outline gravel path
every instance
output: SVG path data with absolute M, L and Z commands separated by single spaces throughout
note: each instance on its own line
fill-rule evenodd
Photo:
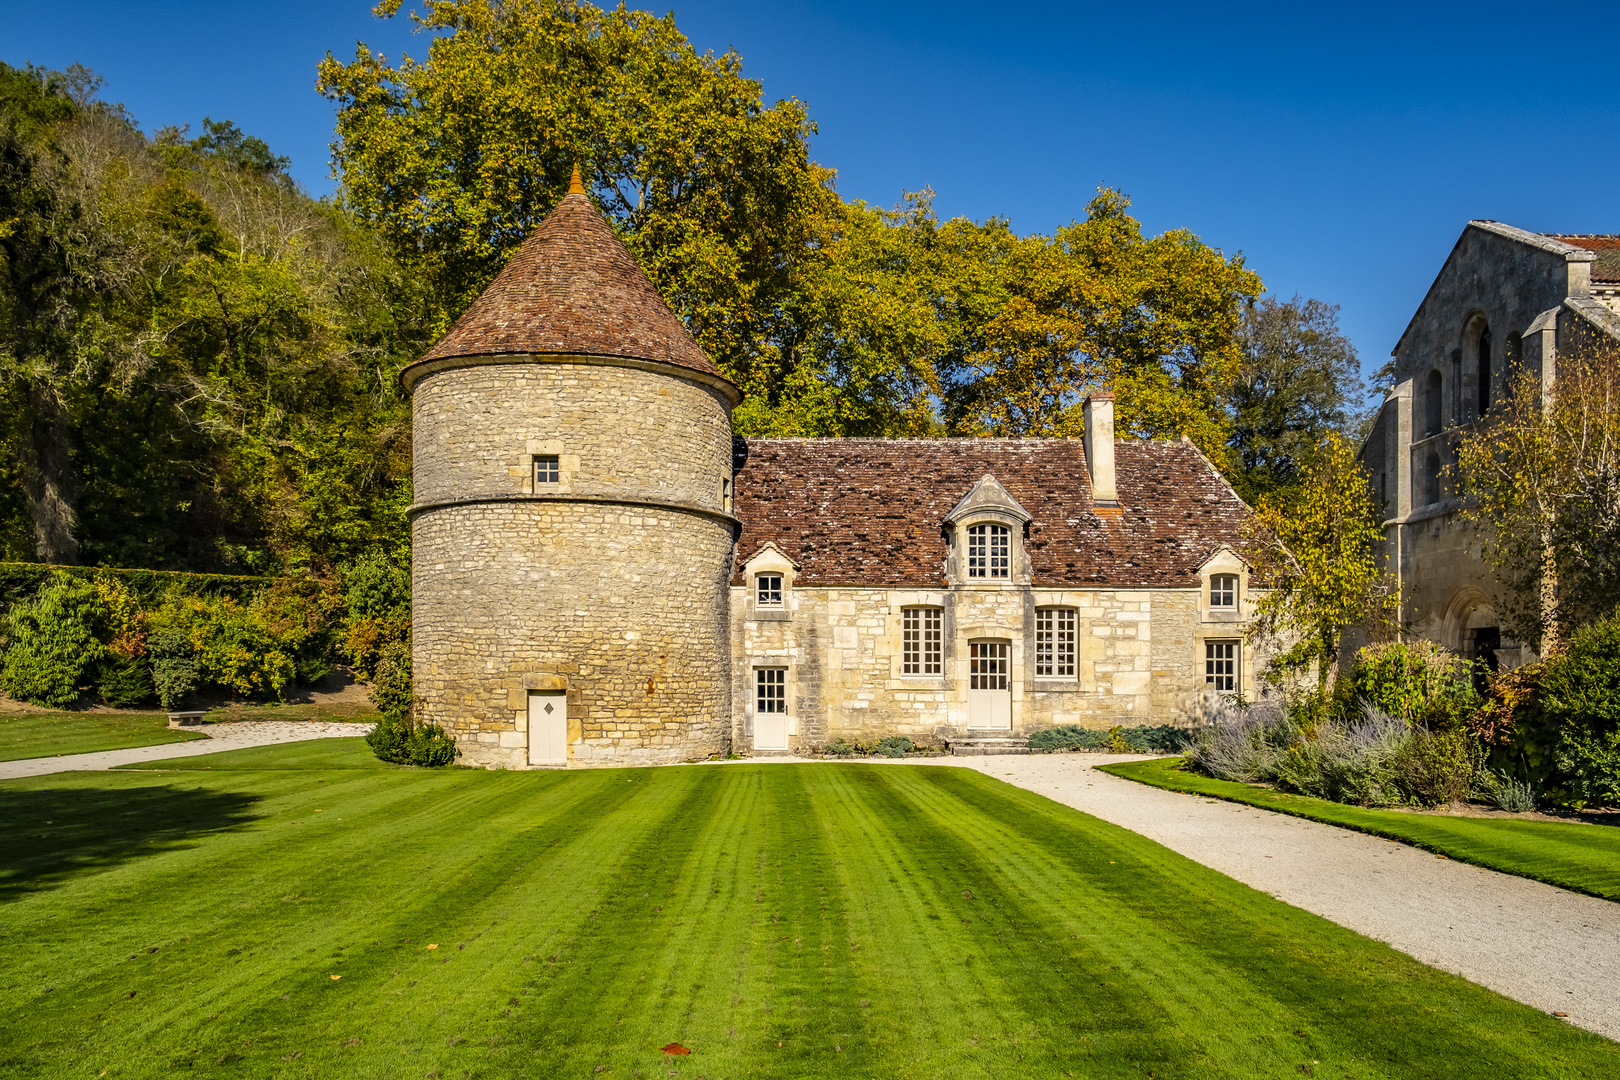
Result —
M 1189 858 L 1288 903 L 1390 945 L 1424 963 L 1461 976 L 1540 1010 L 1569 1013 L 1570 1022 L 1613 1039 L 1620 1039 L 1620 904 L 1457 862 L 1392 841 L 1242 805 L 1161 790 L 1094 771 L 1092 765 L 1141 758 L 1078 754 L 936 759 L 925 763 L 966 765 L 1145 836 Z
M 0 780 L 41 775 L 67 771 L 100 771 L 127 764 L 216 753 L 252 747 L 332 737 L 361 736 L 370 732 L 372 724 L 319 721 L 275 721 L 263 720 L 211 724 L 199 729 L 209 738 L 199 740 L 109 751 L 0 762 Z

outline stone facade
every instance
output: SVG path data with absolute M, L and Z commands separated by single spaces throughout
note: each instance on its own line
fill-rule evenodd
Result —
M 903 733 L 933 743 L 987 735 L 1015 740 L 1043 727 L 1197 723 L 1227 694 L 1255 695 L 1258 658 L 1242 639 L 1250 602 L 1246 566 L 1232 551 L 1247 510 L 1190 443 L 1114 440 L 1110 397 L 1087 400 L 1085 440 L 733 440 L 729 417 L 740 396 L 685 331 L 580 190 L 570 194 L 445 337 L 401 377 L 414 402 L 413 661 L 417 718 L 453 733 L 466 764 L 515 768 L 664 763 L 730 752 L 778 752 Z
M 1501 396 L 1503 382 L 1513 371 L 1536 371 L 1545 386 L 1555 377 L 1558 352 L 1588 334 L 1615 336 L 1614 295 L 1620 283 L 1620 237 L 1538 235 L 1490 221 L 1470 221 L 1393 351 L 1394 382 L 1362 448 L 1361 459 L 1384 506 L 1384 558 L 1397 572 L 1403 589 L 1402 622 L 1412 630 L 1467 657 L 1514 666 L 1534 658 L 1528 648 L 1504 634 L 1493 606 L 1494 577 L 1479 555 L 1478 536 L 1463 517 L 1451 475 L 1459 442 Z

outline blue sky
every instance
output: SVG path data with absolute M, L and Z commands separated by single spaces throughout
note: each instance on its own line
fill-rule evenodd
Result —
M 1308 295 L 1342 305 L 1341 320 L 1370 372 L 1384 360 L 1468 218 L 1485 216 L 1534 230 L 1620 233 L 1617 67 L 1620 5 L 1576 3 L 1541 10 L 1525 4 L 1069 4 L 689 1 L 674 7 L 678 24 L 700 49 L 736 49 L 769 98 L 799 97 L 820 126 L 814 156 L 838 171 L 841 194 L 888 206 L 906 189 L 932 186 L 942 215 L 1006 216 L 1020 232 L 1048 231 L 1078 216 L 1099 184 L 1123 189 L 1150 232 L 1185 226 L 1228 253 L 1241 251 L 1274 292 Z M 0 59 L 58 67 L 81 61 L 107 78 L 106 97 L 126 103 L 144 127 L 228 118 L 292 157 L 294 174 L 315 194 L 332 189 L 326 160 L 332 108 L 313 92 L 314 66 L 327 50 L 347 59 L 359 39 L 391 55 L 426 51 L 402 17 L 378 22 L 364 2 L 289 0 L 276 4 L 55 1 L 12 6 L 0 42 Z

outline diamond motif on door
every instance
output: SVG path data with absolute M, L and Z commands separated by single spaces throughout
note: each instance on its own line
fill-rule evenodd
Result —
M 548 703 L 545 707 L 544 711 L 548 714 L 551 714 L 554 710 L 554 706 Z

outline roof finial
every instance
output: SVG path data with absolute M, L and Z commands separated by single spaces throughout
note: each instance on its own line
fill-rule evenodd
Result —
M 570 195 L 579 194 L 584 195 L 585 193 L 578 164 L 576 160 L 573 164 L 572 174 L 568 194 Z

